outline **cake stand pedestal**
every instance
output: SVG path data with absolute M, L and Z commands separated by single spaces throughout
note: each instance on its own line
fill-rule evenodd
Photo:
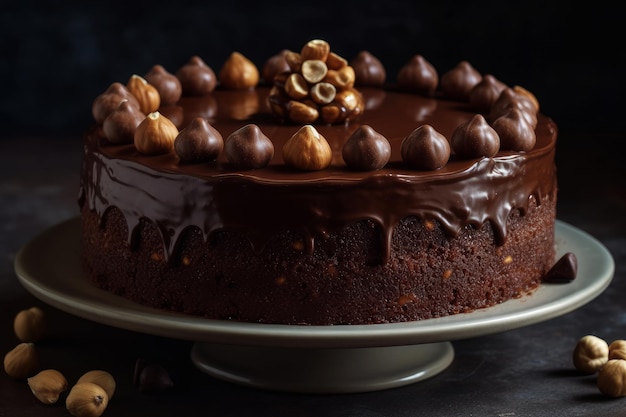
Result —
M 454 359 L 454 351 L 451 341 L 506 331 L 551 319 L 575 310 L 598 296 L 611 282 L 614 272 L 614 261 L 609 251 L 593 237 L 570 225 L 557 220 L 556 229 L 557 258 L 567 252 L 575 253 L 578 260 L 578 275 L 574 281 L 563 284 L 542 284 L 533 294 L 474 312 L 414 322 L 364 325 L 300 326 L 247 323 L 213 320 L 167 312 L 140 305 L 95 287 L 82 275 L 80 259 L 80 223 L 77 217 L 46 230 L 23 247 L 15 258 L 15 271 L 22 285 L 37 298 L 59 309 L 86 319 L 129 330 L 195 342 L 190 355 L 194 364 L 209 375 L 238 384 L 272 390 L 311 393 L 346 393 L 382 390 L 409 384 L 432 377 L 446 369 Z

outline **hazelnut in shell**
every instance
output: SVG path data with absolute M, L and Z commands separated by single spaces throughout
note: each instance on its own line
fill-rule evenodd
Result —
M 66 378 L 60 371 L 53 369 L 46 369 L 27 379 L 27 382 L 32 392 L 38 400 L 45 404 L 49 405 L 54 404 L 58 401 L 60 394 L 66 391 L 68 387 L 68 383 Z
M 603 367 L 606 362 L 608 361 L 609 349 L 607 342 L 603 339 L 594 335 L 587 335 L 578 340 L 573 353 L 573 363 L 576 369 L 584 373 L 591 374 L 596 372 Z
M 100 417 L 106 409 L 108 405 L 109 398 L 105 390 L 97 384 L 90 382 L 82 382 L 74 385 L 66 398 L 66 407 L 72 416 L 77 417 Z
M 22 310 L 15 315 L 14 322 L 14 331 L 19 340 L 23 342 L 37 342 L 41 340 L 45 333 L 46 321 L 44 311 L 40 308 L 35 306 L 28 309 Z
M 116 386 L 116 382 L 113 376 L 109 372 L 102 370 L 92 370 L 85 373 L 78 379 L 76 383 L 79 384 L 84 382 L 88 382 L 93 383 L 103 388 L 107 394 L 109 400 L 112 399 L 115 392 Z
M 33 343 L 28 342 L 24 342 L 19 344 L 4 356 L 4 371 L 10 376 L 16 379 L 25 379 L 35 374 L 39 368 L 39 353 Z

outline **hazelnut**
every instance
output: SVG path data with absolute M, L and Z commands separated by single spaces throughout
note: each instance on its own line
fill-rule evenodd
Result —
M 160 154 L 170 152 L 173 148 L 174 141 L 178 134 L 178 129 L 170 120 L 163 116 L 158 111 L 151 113 L 138 125 L 134 135 L 134 144 L 138 151 L 144 154 Z
M 626 360 L 626 340 L 614 340 L 609 346 L 609 357 L 608 355 L 609 360 L 615 359 L 619 359 Z
M 336 89 L 334 85 L 326 82 L 319 82 L 311 87 L 310 92 L 311 99 L 318 104 L 327 104 L 333 101 L 336 95 Z
M 274 145 L 267 136 L 265 136 L 258 126 L 253 124 L 249 124 L 242 127 L 229 135 L 224 143 L 224 152 L 229 162 L 239 169 L 245 170 L 262 168 L 268 165 L 274 154 Z
M 331 51 L 328 55 L 326 59 L 326 64 L 329 70 L 339 70 L 343 68 L 348 65 L 348 61 L 346 59 Z
M 235 89 L 247 89 L 255 87 L 258 84 L 260 76 L 257 67 L 247 58 L 242 54 L 238 52 L 233 52 L 225 62 L 220 71 L 219 78 L 221 85 L 226 88 Z
M 301 50 L 300 54 L 303 61 L 310 60 L 318 60 L 326 62 L 328 56 L 330 52 L 330 46 L 328 42 L 320 39 L 315 39 L 306 43 Z
M 342 156 L 347 166 L 353 169 L 360 170 L 377 170 L 383 168 L 389 160 L 391 155 L 391 146 L 387 139 L 368 125 L 362 125 L 353 133 L 344 144 L 342 148 Z
M 216 159 L 223 149 L 224 142 L 221 134 L 203 118 L 197 117 L 190 122 L 190 124 L 179 133 L 174 142 L 174 148 L 181 162 L 195 162 L 212 161 Z
M 135 366 L 135 370 L 133 378 L 133 383 L 140 392 L 145 393 L 156 393 L 165 391 L 172 388 L 175 385 L 168 371 L 160 364 L 149 362 L 143 359 L 137 359 Z
M 39 354 L 34 344 L 30 342 L 24 342 L 19 344 L 5 355 L 4 360 L 4 368 L 6 373 L 10 376 L 17 379 L 25 379 L 35 374 L 39 367 Z
M 145 116 L 140 110 L 132 106 L 128 100 L 123 100 L 120 104 L 117 109 L 110 113 L 104 121 L 102 126 L 105 137 L 109 142 L 117 144 L 128 143 L 132 143 L 134 139 L 134 134 L 139 124 L 144 120 Z
M 597 385 L 601 393 L 610 397 L 621 397 L 626 396 L 626 361 L 621 359 L 611 359 L 604 364 L 599 371 L 597 379 Z
M 213 91 L 217 84 L 217 78 L 212 68 L 207 65 L 199 56 L 192 56 L 187 63 L 178 69 L 175 74 L 181 84 L 183 94 L 190 96 L 203 96 Z
M 412 168 L 420 170 L 436 170 L 441 168 L 447 164 L 451 153 L 451 149 L 447 139 L 430 125 L 425 124 L 412 131 L 408 136 L 404 138 L 401 144 L 401 153 L 402 159 L 406 164 Z
M 332 150 L 326 139 L 311 125 L 304 125 L 284 144 L 283 151 L 283 158 L 286 164 L 299 169 L 312 171 L 325 169 L 330 165 L 332 158 Z
M 535 112 L 539 112 L 540 108 L 539 102 L 535 95 L 531 92 L 523 87 L 519 86 L 520 85 L 516 85 L 514 86 L 513 87 L 513 91 L 528 98 L 532 103 L 535 109 Z
M 116 382 L 112 375 L 108 372 L 103 370 L 92 370 L 85 373 L 77 380 L 76 384 L 87 382 L 93 383 L 99 386 L 104 389 L 107 394 L 109 400 L 112 399 L 115 392 L 116 386 Z
M 285 82 L 284 89 L 287 95 L 292 98 L 296 100 L 302 99 L 308 96 L 309 93 L 308 88 L 308 84 L 302 75 L 298 73 L 291 73 Z
M 43 310 L 38 307 L 32 307 L 18 312 L 14 319 L 14 331 L 19 340 L 23 342 L 37 342 L 43 338 L 45 331 L 45 316 Z
M 47 369 L 42 371 L 26 380 L 32 392 L 38 400 L 45 404 L 53 404 L 57 402 L 61 393 L 66 391 L 68 387 L 68 383 L 67 380 L 63 374 L 57 370 L 53 369 Z
M 304 124 L 308 124 L 312 123 L 318 119 L 319 115 L 319 111 L 315 106 L 311 106 L 299 101 L 292 100 L 287 104 L 287 108 L 288 118 L 292 121 L 296 123 Z
M 608 360 L 609 348 L 606 341 L 594 335 L 586 335 L 579 340 L 573 352 L 573 361 L 575 368 L 582 372 L 590 374 L 597 372 Z
M 97 384 L 89 382 L 82 382 L 74 385 L 71 389 L 66 399 L 66 407 L 72 416 L 79 417 L 100 417 L 105 410 L 108 404 L 109 399 L 105 390 Z
M 460 61 L 454 68 L 443 74 L 440 80 L 439 86 L 446 97 L 454 100 L 469 101 L 469 94 L 472 88 L 480 82 L 483 76 L 467 61 Z
M 351 60 L 350 64 L 353 68 L 355 72 L 355 84 L 361 86 L 382 86 L 386 80 L 386 71 L 381 61 L 369 52 L 367 51 L 362 51 L 357 54 L 357 56 Z
M 127 87 L 131 94 L 136 98 L 139 103 L 141 112 L 147 114 L 158 110 L 161 102 L 160 96 L 158 91 L 154 86 L 150 84 L 141 76 L 134 74 L 130 78 L 127 84 Z
M 154 86 L 157 90 L 160 96 L 161 104 L 167 105 L 174 104 L 179 100 L 182 94 L 182 87 L 179 79 L 173 74 L 169 72 L 161 65 L 154 65 L 148 73 L 146 73 L 144 77 L 148 83 Z
M 302 61 L 301 72 L 302 75 L 306 81 L 313 84 L 322 81 L 327 74 L 328 69 L 324 61 L 313 59 Z
M 336 70 L 329 69 L 326 75 L 323 80 L 324 81 L 333 85 L 338 88 L 350 88 L 354 86 L 356 77 L 353 67 L 349 66 L 344 66 L 342 69 Z
M 301 55 L 299 53 L 287 50 L 284 54 L 285 59 L 287 63 L 287 64 L 292 72 L 300 72 L 303 60 Z
M 438 73 L 432 64 L 426 60 L 422 55 L 415 55 L 399 70 L 397 77 L 397 82 L 399 87 L 408 91 L 430 96 L 434 93 L 439 81 Z
M 494 157 L 499 150 L 500 142 L 498 134 L 487 122 L 482 114 L 476 114 L 471 119 L 457 127 L 453 132 L 451 140 L 451 147 L 459 156 L 469 158 Z
M 276 75 L 280 73 L 289 72 L 290 68 L 285 57 L 288 51 L 289 50 L 284 49 L 279 53 L 269 58 L 265 63 L 262 68 L 262 78 L 266 84 L 272 84 Z
M 532 150 L 536 143 L 536 136 L 534 128 L 529 124 L 524 116 L 522 111 L 517 108 L 512 108 L 509 112 L 504 114 L 493 121 L 491 125 L 498 134 L 500 141 L 500 149 L 505 150 L 524 152 Z
M 95 120 L 98 124 L 102 124 L 108 115 L 113 111 L 118 108 L 119 104 L 124 100 L 128 100 L 132 106 L 138 109 L 140 108 L 139 102 L 124 85 L 118 82 L 114 82 L 108 87 L 106 91 L 96 97 L 92 104 L 92 114 Z

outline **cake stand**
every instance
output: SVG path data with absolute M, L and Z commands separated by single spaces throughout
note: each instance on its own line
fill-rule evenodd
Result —
M 451 341 L 506 331 L 551 319 L 575 310 L 598 296 L 611 282 L 614 272 L 614 260 L 606 248 L 592 236 L 561 221 L 556 222 L 557 258 L 567 252 L 575 253 L 578 260 L 578 277 L 572 282 L 556 284 L 544 283 L 531 295 L 469 313 L 413 322 L 365 325 L 307 326 L 247 323 L 213 320 L 167 312 L 137 304 L 94 287 L 81 273 L 80 256 L 79 218 L 73 218 L 48 229 L 24 246 L 16 256 L 15 271 L 22 285 L 37 298 L 59 309 L 89 320 L 129 330 L 167 337 L 194 341 L 190 356 L 195 366 L 211 376 L 242 385 L 272 390 L 308 393 L 345 393 L 375 391 L 406 385 L 429 378 L 445 370 L 455 357 Z

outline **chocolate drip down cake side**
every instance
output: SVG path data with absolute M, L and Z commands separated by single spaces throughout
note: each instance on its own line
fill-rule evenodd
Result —
M 411 56 L 396 75 L 387 74 L 383 63 L 366 50 L 349 59 L 337 55 L 326 40 L 312 40 L 298 50 L 283 50 L 258 66 L 238 51 L 230 54 L 216 71 L 197 55 L 171 72 L 159 64 L 141 74 L 131 74 L 125 82 L 115 81 L 93 101 L 94 125 L 85 132 L 80 191 L 82 263 L 86 277 L 99 287 L 146 306 L 213 319 L 249 322 L 312 325 L 388 323 L 420 320 L 473 311 L 530 294 L 538 287 L 555 264 L 555 228 L 557 189 L 555 159 L 557 124 L 539 111 L 538 99 L 522 86 L 509 86 L 490 74 L 482 74 L 466 60 L 440 74 L 422 55 Z

